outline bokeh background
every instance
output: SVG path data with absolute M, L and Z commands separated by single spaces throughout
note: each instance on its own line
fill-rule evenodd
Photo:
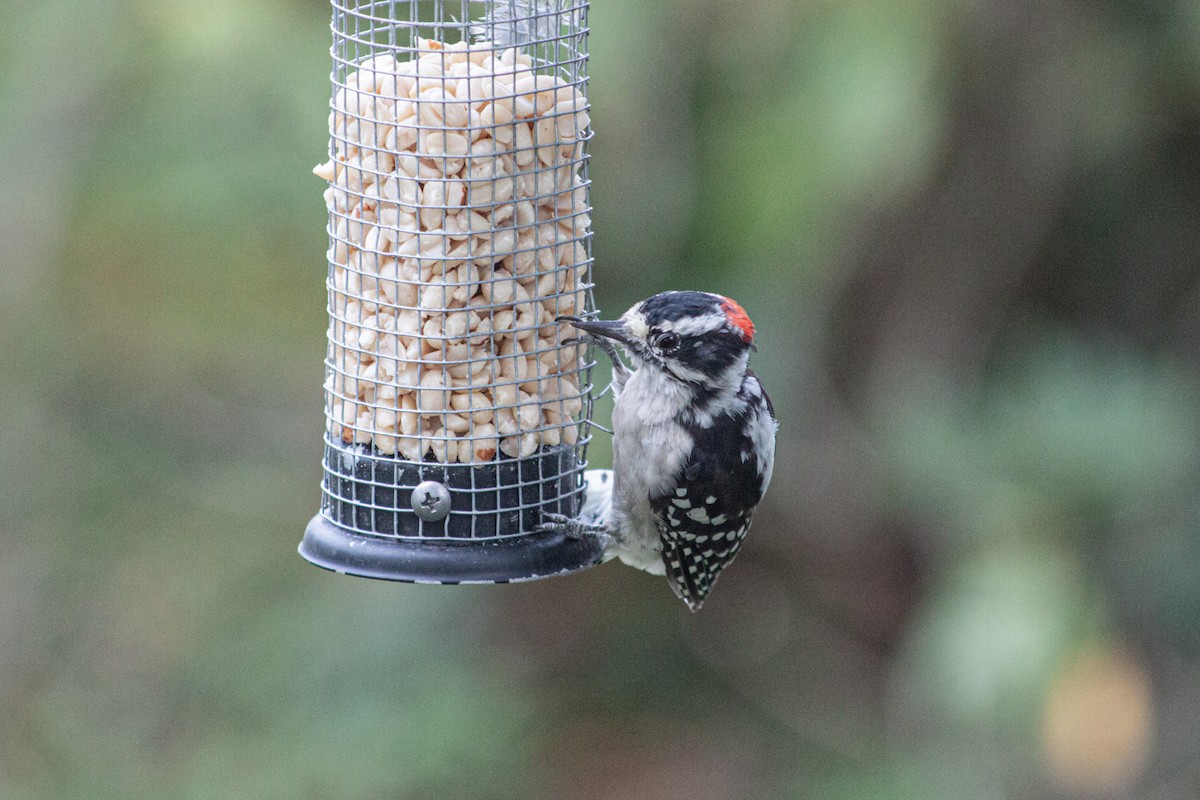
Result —
M 7 4 L 0 27 L 0 353 L 0 798 L 823 798 L 865 800 L 993 798 L 1197 798 L 1200 789 L 1200 5 L 1192 0 L 838 0 L 597 0 L 590 16 L 597 303 L 608 314 L 667 287 L 709 289 L 740 299 L 761 330 L 756 362 L 782 419 L 775 479 L 747 545 L 701 613 L 691 616 L 663 582 L 611 563 L 569 578 L 509 587 L 419 588 L 335 576 L 304 564 L 294 550 L 318 502 L 324 327 L 324 184 L 309 173 L 327 148 L 329 6 L 315 0 L 105 0 Z M 607 465 L 603 436 L 592 463 Z

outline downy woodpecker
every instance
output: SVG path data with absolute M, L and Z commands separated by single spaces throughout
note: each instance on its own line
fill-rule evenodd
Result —
M 674 592 L 694 611 L 700 608 L 721 571 L 733 560 L 751 524 L 752 515 L 771 480 L 777 424 L 771 403 L 756 375 L 746 367 L 756 331 L 745 311 L 732 299 L 693 290 L 661 293 L 636 304 L 616 321 L 561 318 L 587 334 L 613 360 L 613 469 L 610 507 L 581 521 L 548 514 L 546 526 L 605 538 L 605 555 L 657 575 L 665 574 Z M 633 367 L 625 368 L 611 343 L 620 343 Z

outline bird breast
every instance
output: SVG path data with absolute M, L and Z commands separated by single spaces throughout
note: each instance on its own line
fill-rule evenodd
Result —
M 649 498 L 673 491 L 680 468 L 689 454 L 692 442 L 674 421 L 676 415 L 688 400 L 686 388 L 667 378 L 654 368 L 642 368 L 630 377 L 613 412 L 615 485 L 614 490 L 614 509 L 627 527 L 629 533 L 657 538 L 659 522 L 650 505 Z

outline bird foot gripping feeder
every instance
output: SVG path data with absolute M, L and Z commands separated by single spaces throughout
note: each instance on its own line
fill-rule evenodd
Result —
M 591 406 L 590 363 L 572 328 L 555 323 L 556 316 L 591 314 L 590 245 L 586 142 L 590 135 L 586 95 L 586 3 L 582 0 L 404 0 L 351 4 L 334 0 L 330 159 L 313 170 L 329 182 L 328 341 L 324 387 L 326 423 L 321 507 L 306 529 L 299 553 L 317 566 L 364 577 L 429 583 L 504 582 L 546 577 L 590 566 L 602 557 L 599 542 L 536 530 L 546 512 L 574 517 L 582 507 Z

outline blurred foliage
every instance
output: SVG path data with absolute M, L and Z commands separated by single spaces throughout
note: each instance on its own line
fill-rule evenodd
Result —
M 216 797 L 938 798 L 1194 798 L 1200 794 L 1200 193 L 1200 3 L 1184 0 L 1033 3 L 605 0 L 591 10 L 592 173 L 598 305 L 609 315 L 662 288 L 702 288 L 738 297 L 761 330 L 756 364 L 782 419 L 775 483 L 744 552 L 700 615 L 689 616 L 662 582 L 612 564 L 566 579 L 517 586 L 440 589 L 374 583 L 318 573 L 293 552 L 318 499 L 325 275 L 323 187 L 308 171 L 325 153 L 330 9 L 320 2 L 106 2 L 13 5 L 0 32 L 0 154 L 8 166 L 0 219 L 3 376 L 0 398 L 0 797 Z

